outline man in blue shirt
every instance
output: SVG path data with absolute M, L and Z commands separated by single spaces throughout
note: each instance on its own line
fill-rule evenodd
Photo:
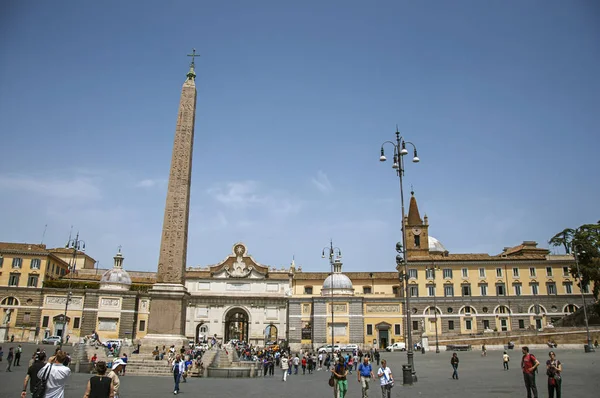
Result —
M 372 379 L 374 379 L 374 375 L 372 371 L 372 367 L 367 356 L 365 356 L 362 363 L 358 367 L 358 380 L 362 385 L 362 398 L 368 398 L 369 382 Z

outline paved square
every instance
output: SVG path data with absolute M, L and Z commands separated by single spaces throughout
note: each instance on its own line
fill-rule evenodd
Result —
M 402 387 L 401 365 L 406 362 L 406 353 L 383 353 L 382 358 L 387 359 L 396 379 L 396 386 L 392 391 L 393 397 L 526 397 L 520 366 L 520 350 L 509 351 L 511 358 L 509 371 L 502 370 L 501 351 L 488 351 L 488 356 L 483 359 L 478 351 L 458 353 L 460 360 L 459 372 L 460 380 L 456 381 L 451 379 L 452 370 L 449 362 L 452 353 L 443 351 L 439 354 L 431 353 L 425 354 L 415 353 L 415 361 L 419 381 L 412 386 Z M 327 383 L 329 372 L 316 372 L 312 375 L 291 375 L 285 383 L 281 381 L 281 370 L 273 377 L 250 379 L 212 379 L 188 378 L 188 383 L 181 384 L 181 395 L 185 396 L 262 398 L 267 397 L 332 397 L 332 392 Z M 599 352 L 586 354 L 581 351 L 559 349 L 555 350 L 559 359 L 564 365 L 563 394 L 567 397 L 596 397 L 600 389 Z M 172 396 L 173 383 L 170 377 L 125 376 L 121 378 L 121 398 Z M 29 360 L 36 346 L 24 343 L 22 367 L 13 367 L 13 373 L 6 373 L 6 358 L 0 365 L 0 398 L 14 398 L 19 396 Z M 66 397 L 82 397 L 89 374 L 73 374 L 67 384 Z M 361 397 L 360 385 L 354 372 L 349 378 L 349 398 Z M 539 397 L 547 397 L 547 378 L 542 367 L 537 378 Z M 545 367 L 547 350 L 531 350 Z M 374 381 L 369 396 L 376 398 L 381 396 L 378 381 Z M 2 346 L 6 355 L 9 346 L 16 346 L 5 342 Z M 45 346 L 47 352 L 53 351 L 54 346 Z

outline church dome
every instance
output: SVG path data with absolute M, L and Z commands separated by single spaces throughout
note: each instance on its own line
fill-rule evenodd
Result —
M 323 289 L 331 289 L 333 284 L 333 289 L 354 289 L 351 281 L 346 275 L 342 274 L 334 274 L 329 276 L 325 280 L 323 284 Z
M 342 264 L 339 259 L 333 263 L 334 272 L 326 278 L 323 284 L 321 292 L 322 296 L 337 295 L 353 295 L 354 291 L 352 283 L 349 277 L 342 273 L 341 270 Z
M 105 290 L 129 290 L 132 283 L 131 279 L 127 271 L 122 268 L 122 263 L 125 258 L 121 255 L 120 250 L 114 258 L 114 267 L 103 274 L 100 281 L 100 289 Z
M 441 254 L 448 253 L 447 249 L 444 246 L 440 241 L 435 238 L 431 236 L 428 236 L 428 240 L 429 252 L 432 253 L 437 253 Z

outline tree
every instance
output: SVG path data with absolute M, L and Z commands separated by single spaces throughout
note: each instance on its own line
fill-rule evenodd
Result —
M 563 246 L 567 254 L 571 253 L 570 252 L 570 246 L 575 230 L 571 229 L 572 228 L 567 228 L 555 235 L 549 240 L 549 244 L 553 246 Z
M 600 292 L 600 221 L 594 224 L 586 224 L 582 225 L 576 229 L 567 228 L 555 235 L 549 240 L 549 244 L 553 246 L 562 246 L 565 250 L 567 254 L 573 252 L 576 257 L 581 275 L 577 275 L 577 267 L 571 267 L 571 274 L 579 280 L 578 284 L 581 288 L 581 284 L 590 286 L 593 285 L 593 295 L 597 299 Z

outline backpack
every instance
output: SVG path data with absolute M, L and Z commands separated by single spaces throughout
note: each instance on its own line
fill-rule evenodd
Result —
M 53 365 L 54 364 L 50 364 L 50 365 L 46 370 L 43 375 L 41 379 L 39 379 L 33 389 L 32 396 L 34 398 L 45 398 L 47 384 L 51 369 Z

